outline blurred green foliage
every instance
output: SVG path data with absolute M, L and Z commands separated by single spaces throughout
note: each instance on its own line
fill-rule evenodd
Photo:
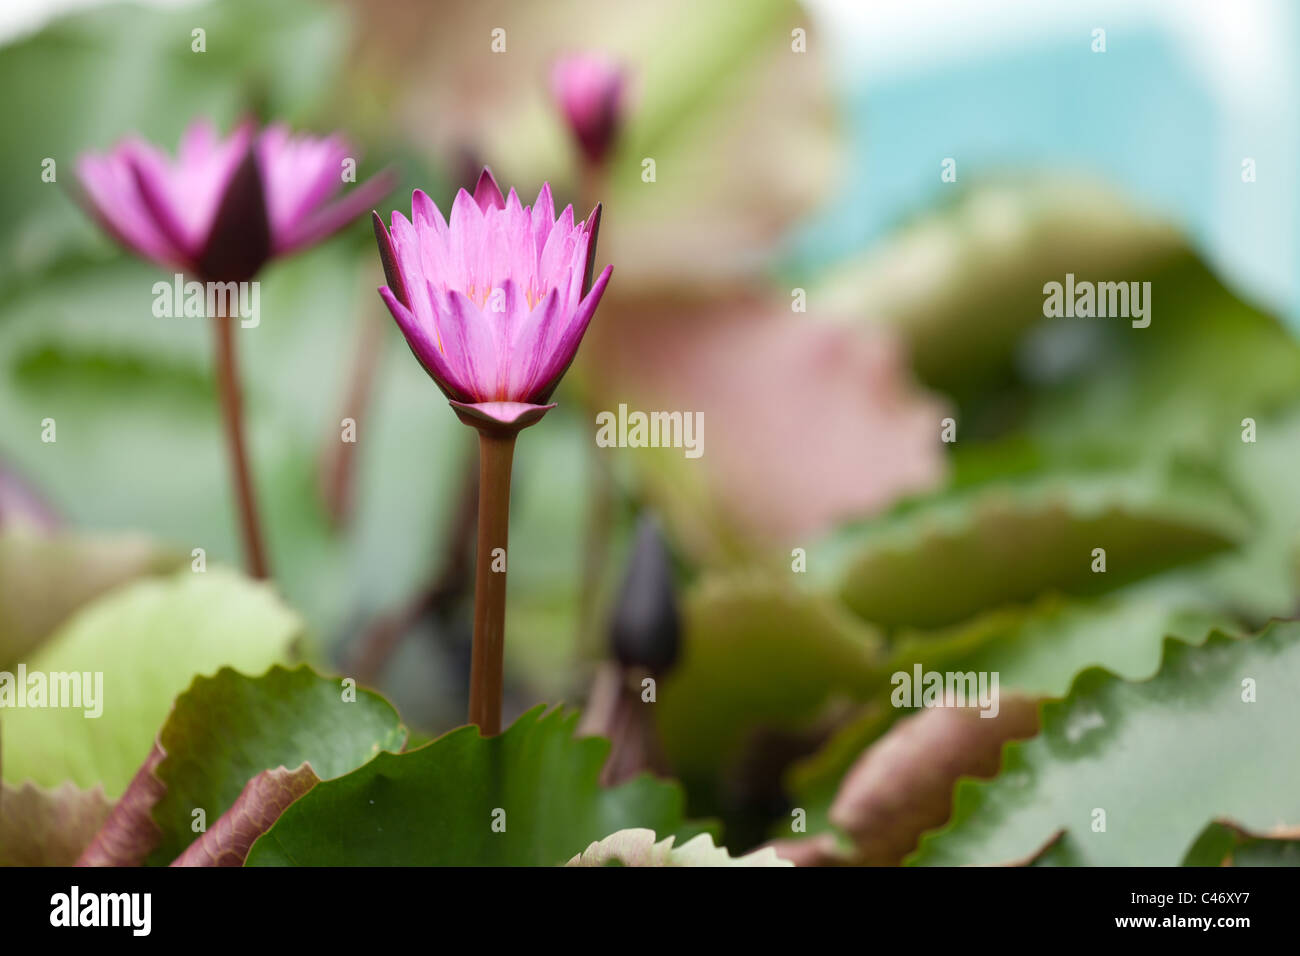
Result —
M 760 276 L 808 287 L 809 320 L 883 326 L 907 348 L 915 378 L 950 402 L 957 428 L 947 485 L 806 543 L 809 574 L 790 573 L 788 549 L 729 538 L 729 568 L 681 567 L 689 584 L 683 663 L 660 687 L 655 716 L 691 815 L 721 815 L 734 851 L 767 834 L 788 837 L 791 807 L 806 810 L 810 836 L 832 832 L 828 809 L 847 770 L 906 713 L 888 705 L 891 672 L 923 668 L 1000 671 L 1003 691 L 1052 697 L 1045 734 L 1017 749 L 1011 771 L 990 785 L 959 785 L 955 824 L 923 844 L 922 858 L 994 863 L 1034 853 L 1061 827 L 1070 830 L 1041 861 L 1178 862 L 1211 818 L 1226 814 L 1248 826 L 1297 821 L 1285 702 L 1270 697 L 1271 725 L 1226 703 L 1242 670 L 1291 667 L 1293 634 L 1283 626 L 1237 644 L 1208 631 L 1244 634 L 1300 606 L 1300 347 L 1277 321 L 1227 289 L 1170 226 L 1135 214 L 1127 199 L 1070 179 L 1011 177 L 969 187 L 868 254 L 826 264 L 820 274 Z M 114 250 L 69 199 L 76 154 L 133 131 L 169 146 L 200 112 L 227 126 L 245 112 L 314 127 L 375 129 L 360 173 L 397 159 L 412 180 L 442 196 L 459 174 L 439 167 L 375 100 L 356 95 L 344 8 L 298 0 L 229 0 L 175 13 L 120 6 L 63 20 L 0 51 L 1 117 L 11 144 L 0 160 L 0 464 L 27 479 L 84 538 L 0 537 L 0 663 L 31 654 L 31 667 L 103 668 L 139 704 L 101 723 L 4 716 L 4 779 L 124 788 L 172 702 L 195 674 L 233 663 L 254 674 L 285 655 L 305 620 L 308 657 L 346 659 L 375 616 L 406 605 L 439 572 L 474 446 L 382 314 L 373 244 L 364 225 L 263 275 L 262 325 L 238 334 L 255 471 L 279 598 L 221 569 L 239 560 L 204 323 L 150 315 L 155 269 Z M 574 742 L 568 718 L 528 716 L 496 744 L 462 731 L 386 764 L 405 768 L 398 827 L 366 849 L 376 862 L 420 862 L 436 830 L 418 824 L 432 787 L 478 774 L 473 799 L 445 790 L 447 813 L 476 813 L 508 795 L 545 840 L 489 846 L 468 835 L 440 861 L 559 862 L 620 826 L 682 827 L 677 789 L 644 781 L 622 791 L 597 791 L 601 746 Z M 687 238 L 716 246 L 717 261 L 684 238 L 633 260 L 639 282 L 661 293 L 684 258 L 706 274 L 741 235 L 780 231 L 759 185 L 719 159 L 755 153 L 747 125 L 723 122 L 750 87 L 719 81 L 741 65 L 758 77 L 768 52 L 786 48 L 788 4 L 774 0 L 722 19 L 732 42 L 688 73 L 663 62 L 647 75 L 664 77 L 627 149 L 653 142 L 691 176 L 669 177 L 661 194 L 616 181 L 636 222 L 623 249 L 690 216 L 694 193 L 716 200 Z M 565 392 L 559 409 L 519 441 L 512 512 L 508 647 L 514 704 L 579 695 L 586 674 L 574 664 L 591 446 L 583 405 Z M 416 633 L 380 676 L 408 723 L 434 731 L 459 723 L 464 619 L 455 615 L 404 622 Z M 1153 282 L 1153 324 L 1144 330 L 1117 319 L 1044 320 L 1041 286 L 1065 274 Z M 262 862 L 285 862 L 342 819 L 360 819 L 376 767 L 368 765 L 298 803 L 260 850 Z M 359 420 L 352 522 L 336 529 L 321 500 L 320 461 L 347 414 Z M 1015 773 L 1031 765 L 1083 800 L 1126 784 L 1124 825 L 1103 846 L 1069 807 Z M 618 470 L 617 558 L 624 521 L 646 486 L 672 484 L 675 467 L 649 458 Z M 699 480 L 673 502 L 678 533 L 713 526 L 723 492 Z M 345 387 L 368 340 L 381 343 L 365 411 L 344 406 Z M 172 570 L 196 547 L 206 551 L 208 575 L 138 583 L 74 609 L 132 576 Z M 763 153 L 762 173 L 776 178 L 807 140 Z M 483 775 L 501 747 L 518 777 L 508 787 Z M 1203 855 L 1258 843 L 1207 830 Z M 556 158 L 543 146 L 513 159 L 530 172 Z M 97 537 L 130 530 L 157 540 L 127 545 Z M 243 783 L 244 766 L 220 781 L 224 800 Z M 190 53 L 190 29 L 207 30 L 207 53 Z M 1250 774 L 1277 762 L 1284 770 L 1255 787 Z M 42 814 L 65 798 L 39 792 L 31 802 Z M 46 156 L 57 160 L 58 183 L 39 178 Z M 45 418 L 57 421 L 57 442 L 40 441 Z M 1092 571 L 1096 547 L 1107 549 L 1106 573 Z

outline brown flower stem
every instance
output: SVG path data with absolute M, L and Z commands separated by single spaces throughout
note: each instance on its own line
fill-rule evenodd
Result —
M 513 431 L 479 429 L 479 494 L 474 623 L 469 702 L 469 722 L 478 725 L 484 737 L 500 733 L 503 690 L 504 627 L 506 592 L 506 568 L 511 468 L 516 435 Z
M 246 563 L 249 574 L 255 578 L 266 579 L 269 575 L 247 455 L 239 380 L 233 333 L 233 319 L 222 311 L 213 316 L 217 381 L 228 455 L 234 482 Z

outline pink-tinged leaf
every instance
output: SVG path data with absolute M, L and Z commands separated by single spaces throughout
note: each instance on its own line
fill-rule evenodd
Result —
M 99 830 L 76 862 L 77 866 L 141 866 L 162 838 L 162 832 L 151 816 L 152 809 L 165 791 L 165 787 L 154 773 L 165 755 L 163 749 L 157 743 Z
M 109 815 L 112 805 L 99 787 L 85 792 L 69 782 L 49 791 L 28 782 L 19 787 L 6 783 L 0 784 L 0 866 L 71 866 Z
M 843 780 L 830 810 L 830 821 L 853 842 L 852 850 L 843 851 L 822 835 L 807 841 L 782 841 L 780 848 L 804 865 L 896 865 L 915 848 L 921 834 L 945 823 L 951 814 L 954 787 L 959 777 L 993 777 L 1001 766 L 1002 748 L 1007 742 L 1033 737 L 1038 731 L 1038 701 L 1021 696 L 1003 695 L 995 717 L 982 717 L 979 709 L 971 707 L 934 707 L 900 721 L 862 754 Z
M 790 314 L 789 308 L 739 299 L 629 301 L 615 291 L 602 303 L 600 319 L 591 325 L 575 374 L 586 375 L 595 408 L 616 414 L 622 403 L 631 411 L 678 411 L 703 427 L 702 435 L 685 436 L 680 428 L 678 445 L 619 452 L 652 476 L 651 490 L 679 541 L 708 557 L 734 539 L 762 544 L 807 542 L 837 523 L 878 513 L 905 496 L 936 487 L 946 472 L 939 424 L 946 413 L 942 402 L 913 381 L 898 343 L 888 332 Z M 689 436 L 697 443 L 697 458 L 687 458 Z M 699 492 L 695 502 L 680 492 L 683 487 Z
M 273 823 L 280 812 L 320 778 L 330 779 L 361 765 L 383 750 L 401 748 L 407 735 L 391 705 L 372 691 L 360 690 L 350 700 L 337 679 L 320 676 L 304 665 L 291 670 L 276 665 L 259 677 L 250 677 L 224 667 L 213 676 L 199 676 L 176 700 L 150 756 L 80 860 L 80 865 L 236 865 L 259 834 Z M 200 835 L 193 830 L 200 809 L 208 829 Z M 190 855 L 186 851 L 196 840 L 204 844 Z
M 293 770 L 282 767 L 264 771 L 250 780 L 232 806 L 173 862 L 171 866 L 241 866 L 252 843 L 276 821 L 286 808 L 320 781 L 307 763 Z

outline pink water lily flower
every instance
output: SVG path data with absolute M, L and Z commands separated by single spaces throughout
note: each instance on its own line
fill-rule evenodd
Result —
M 292 133 L 281 123 L 258 130 L 252 122 L 244 122 L 223 139 L 210 121 L 199 119 L 183 133 L 176 157 L 137 137 L 128 137 L 107 153 L 80 156 L 76 170 L 89 209 L 102 226 L 124 246 L 154 262 L 183 271 L 201 280 L 229 281 L 250 279 L 268 260 L 291 253 L 327 238 L 372 206 L 392 188 L 394 178 L 385 172 L 335 200 L 343 185 L 346 159 L 357 155 L 340 135 L 321 137 Z
M 592 282 L 601 206 L 597 205 L 585 222 L 575 222 L 571 205 L 556 218 L 549 184 L 544 184 L 533 206 L 522 206 L 514 189 L 504 198 L 490 172 L 485 168 L 472 196 L 463 189 L 456 195 L 448 221 L 424 191 L 413 192 L 411 222 L 395 210 L 389 232 L 376 212 L 373 220 L 388 283 L 379 291 L 416 357 L 469 425 L 518 429 L 534 423 L 554 405 L 547 402 L 573 359 L 612 272 L 610 265 Z
M 551 82 L 552 92 L 584 156 L 589 162 L 598 163 L 603 160 L 612 146 L 621 126 L 626 82 L 625 72 L 616 62 L 596 54 L 576 54 L 559 59 L 552 68 Z

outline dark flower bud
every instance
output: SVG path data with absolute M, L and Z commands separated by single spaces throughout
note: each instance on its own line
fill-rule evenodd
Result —
M 671 560 L 658 523 L 653 517 L 646 515 L 639 523 L 621 593 L 611 621 L 611 644 L 614 655 L 625 667 L 642 667 L 655 674 L 662 674 L 671 668 L 678 657 L 681 635 L 681 623 L 673 579 Z

